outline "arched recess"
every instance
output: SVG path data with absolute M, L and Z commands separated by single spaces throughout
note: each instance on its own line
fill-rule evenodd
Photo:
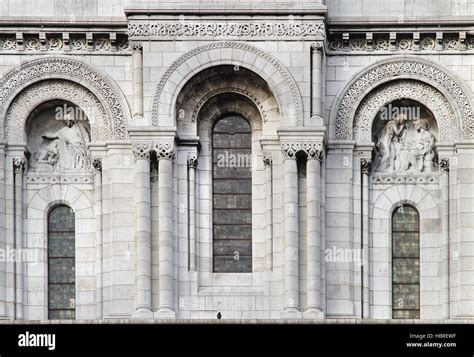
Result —
M 85 193 L 70 185 L 49 185 L 40 190 L 33 195 L 27 204 L 26 217 L 26 248 L 38 251 L 38 262 L 28 262 L 26 266 L 24 286 L 28 295 L 28 303 L 26 311 L 26 319 L 33 320 L 46 320 L 48 316 L 48 244 L 47 240 L 48 226 L 48 215 L 53 207 L 64 204 L 70 207 L 75 212 L 76 226 L 76 299 L 77 319 L 95 319 L 95 309 L 91 309 L 84 303 L 95 295 L 96 280 L 94 270 L 96 255 L 92 254 L 93 259 L 86 258 L 93 252 L 95 236 L 93 207 L 90 200 Z
M 461 134 L 459 138 L 470 139 L 474 138 L 474 117 L 471 90 L 454 74 L 436 64 L 427 60 L 409 56 L 404 56 L 381 61 L 371 65 L 355 76 L 346 86 L 336 99 L 331 110 L 330 121 L 330 137 L 336 140 L 353 140 L 354 118 L 359 107 L 366 96 L 377 87 L 393 80 L 411 80 L 418 81 L 430 86 L 444 96 L 445 100 L 449 103 L 455 115 L 456 127 L 460 129 Z
M 439 203 L 428 191 L 418 185 L 396 185 L 376 194 L 370 217 L 371 245 L 369 254 L 370 260 L 370 284 L 371 294 L 378 297 L 373 299 L 370 308 L 370 317 L 376 319 L 392 319 L 392 275 L 391 271 L 392 241 L 392 217 L 395 210 L 402 205 L 410 205 L 418 211 L 420 219 L 420 285 L 421 319 L 435 319 L 441 316 L 441 303 L 430 301 L 432 295 L 437 293 L 441 296 L 442 286 L 442 277 L 433 278 L 432 261 L 434 255 L 434 260 L 439 264 L 440 245 L 438 228 L 441 218 Z M 423 306 L 430 306 L 430 309 L 423 310 Z
M 217 65 L 228 65 L 245 67 L 260 76 L 274 92 L 281 116 L 288 121 L 287 126 L 296 125 L 303 125 L 303 105 L 298 86 L 291 74 L 281 62 L 266 52 L 249 44 L 238 42 L 215 42 L 195 48 L 174 61 L 162 77 L 155 91 L 152 108 L 152 126 L 176 126 L 176 104 L 178 95 L 191 78 L 198 72 Z
M 440 141 L 447 142 L 452 142 L 459 138 L 458 134 L 460 130 L 456 118 L 456 114 L 444 95 L 430 85 L 419 81 L 411 80 L 399 80 L 386 83 L 376 88 L 362 100 L 356 112 L 353 127 L 353 137 L 356 142 L 372 142 L 372 125 L 375 118 L 381 109 L 386 105 L 398 99 L 410 99 L 418 102 L 422 104 L 432 112 L 436 118 L 440 133 Z
M 14 99 L 7 112 L 5 120 L 5 140 L 8 142 L 27 142 L 25 124 L 31 113 L 42 104 L 51 101 L 59 100 L 72 103 L 82 110 L 86 115 L 91 127 L 92 141 L 104 141 L 114 138 L 112 123 L 108 120 L 106 112 L 99 100 L 87 89 L 76 83 L 65 80 L 45 80 L 33 84 L 25 89 Z
M 101 104 L 106 113 L 111 131 L 110 139 L 118 140 L 127 138 L 126 125 L 130 117 L 130 112 L 125 97 L 118 87 L 105 73 L 82 62 L 75 59 L 60 56 L 54 57 L 49 56 L 28 61 L 8 72 L 0 81 L 0 126 L 5 129 L 4 119 L 12 103 L 19 94 L 26 88 L 38 82 L 45 80 L 67 80 L 81 86 L 91 92 Z M 4 140 L 5 135 L 4 130 L 0 130 L 0 140 Z

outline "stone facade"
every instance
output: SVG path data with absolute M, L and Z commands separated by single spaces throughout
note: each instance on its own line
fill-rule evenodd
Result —
M 0 8 L 0 262 L 0 320 L 42 320 L 67 316 L 82 320 L 203 320 L 221 318 L 246 321 L 350 319 L 390 320 L 397 314 L 425 320 L 474 320 L 474 36 L 470 28 L 473 3 L 467 0 L 401 2 L 376 0 L 286 1 L 239 2 L 231 0 L 216 2 L 93 0 L 85 2 L 4 1 Z M 391 218 L 405 206 L 411 214 L 410 232 Z M 51 295 L 62 282 L 70 295 Z

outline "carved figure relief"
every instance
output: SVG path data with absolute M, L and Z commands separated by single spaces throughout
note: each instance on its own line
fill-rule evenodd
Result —
M 430 122 L 424 118 L 420 118 L 414 121 L 408 121 L 406 115 L 400 114 L 389 121 L 377 135 L 376 147 L 375 172 L 393 172 L 397 173 L 412 172 L 433 172 L 437 166 L 436 162 L 435 137 L 430 131 Z

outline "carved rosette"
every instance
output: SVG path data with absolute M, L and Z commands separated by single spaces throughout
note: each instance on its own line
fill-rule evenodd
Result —
M 102 173 L 102 159 L 98 158 L 94 158 L 96 159 L 93 159 L 92 164 L 97 173 Z
M 372 165 L 372 159 L 368 159 L 364 158 L 365 159 L 361 159 L 361 172 L 366 175 L 370 174 Z
M 153 146 L 149 143 L 136 143 L 132 145 L 132 150 L 136 161 L 137 160 L 143 159 L 150 160 L 150 154 L 152 147 Z
M 154 149 L 156 153 L 158 161 L 159 160 L 163 159 L 174 160 L 175 156 L 174 146 L 173 143 L 158 143 L 154 144 Z
M 266 167 L 268 166 L 272 166 L 273 162 L 273 157 L 271 153 L 265 152 L 263 154 L 263 162 Z
M 321 160 L 322 150 L 322 143 L 315 143 L 301 142 L 299 143 L 286 143 L 282 144 L 282 149 L 285 159 L 295 159 L 298 152 L 304 152 L 307 156 L 308 160 L 313 159 Z
M 18 157 L 13 159 L 13 167 L 15 174 L 23 174 L 23 173 L 25 169 L 26 162 L 24 158 L 18 158 Z
M 450 166 L 449 159 L 445 158 L 441 158 L 439 161 L 439 167 L 441 172 L 449 172 L 450 168 Z
M 189 168 L 196 168 L 198 166 L 198 162 L 197 155 L 196 153 L 190 153 L 189 155 L 188 153 L 187 164 Z

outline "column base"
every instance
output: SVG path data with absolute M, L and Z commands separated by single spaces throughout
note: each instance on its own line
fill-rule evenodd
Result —
M 176 319 L 176 312 L 173 310 L 169 308 L 162 308 L 160 309 L 154 313 L 154 318 L 157 319 Z
M 286 308 L 282 311 L 281 318 L 282 319 L 301 319 L 303 316 L 301 312 L 296 308 Z
M 315 308 L 309 308 L 311 309 L 307 309 L 303 314 L 303 318 L 308 319 L 325 319 L 325 315 L 323 311 L 319 309 Z
M 133 318 L 142 319 L 153 319 L 153 311 L 149 309 L 145 308 L 137 308 L 139 309 L 135 310 L 133 314 L 132 313 Z

